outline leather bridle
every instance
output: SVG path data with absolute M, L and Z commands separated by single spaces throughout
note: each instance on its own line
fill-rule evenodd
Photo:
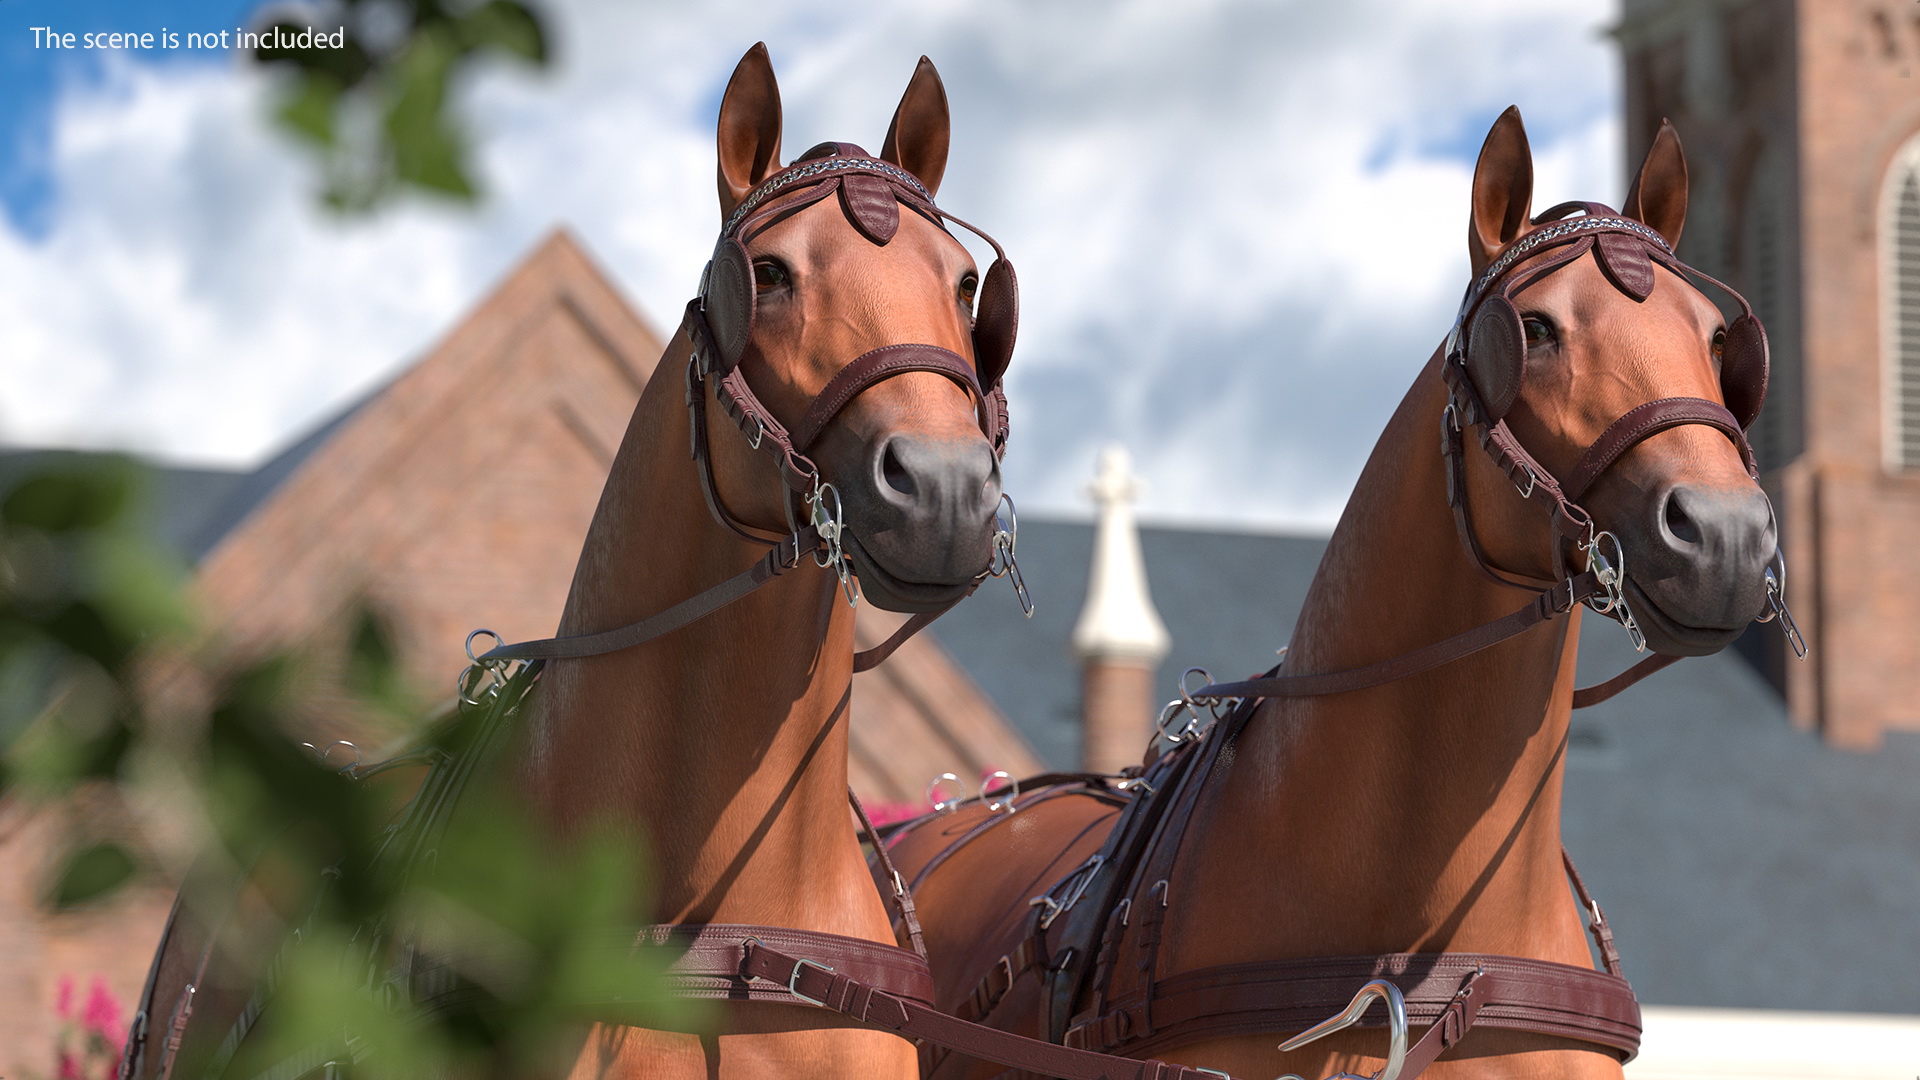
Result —
M 732 578 L 639 622 L 597 633 L 500 645 L 477 656 L 459 680 L 460 698 L 473 705 L 486 685 L 501 685 L 510 662 L 587 657 L 629 648 L 689 624 L 744 596 L 811 558 L 834 571 L 850 604 L 855 602 L 853 562 L 842 546 L 847 530 L 837 492 L 809 455 L 823 431 L 863 390 L 894 376 L 917 371 L 944 375 L 969 393 L 996 458 L 1003 457 L 1011 429 L 1003 384 L 1017 332 L 1017 278 L 1001 247 L 990 235 L 935 206 L 931 193 L 911 172 L 846 143 L 823 143 L 750 190 L 728 218 L 680 326 L 692 343 L 685 374 L 692 458 L 712 518 L 737 537 L 772 548 L 764 557 Z M 896 233 L 901 205 L 943 229 L 948 221 L 967 229 L 991 245 L 996 257 L 981 281 L 972 335 L 973 363 L 945 347 L 916 343 L 892 343 L 862 353 L 839 370 L 791 426 L 778 418 L 757 396 L 740 362 L 754 347 L 756 295 L 753 264 L 745 245 L 769 227 L 835 194 L 849 221 L 870 241 L 884 246 Z M 727 509 L 714 477 L 706 404 L 709 392 L 752 447 L 773 457 L 782 483 L 788 534 L 770 539 Z M 969 587 L 968 594 L 988 576 L 1010 575 L 1029 615 L 1032 609 L 1015 558 L 1017 531 L 1011 500 L 1004 496 L 996 516 L 992 563 Z M 856 654 L 854 671 L 870 670 L 951 606 L 913 616 L 882 644 Z
M 1730 287 L 1680 261 L 1660 233 L 1599 203 L 1569 202 L 1551 208 L 1532 221 L 1540 227 L 1510 242 L 1469 287 L 1448 337 L 1441 371 L 1449 393 L 1440 421 L 1447 496 L 1461 545 L 1478 572 L 1497 584 L 1536 593 L 1535 602 L 1500 619 L 1420 649 L 1364 667 L 1328 674 L 1272 676 L 1204 686 L 1189 698 L 1207 705 L 1235 699 L 1317 696 L 1373 687 L 1436 668 L 1557 618 L 1581 603 L 1624 626 L 1639 651 L 1646 643 L 1627 602 L 1624 550 L 1579 502 L 1602 474 L 1642 440 L 1679 425 L 1700 424 L 1719 430 L 1734 444 L 1750 477 L 1758 478 L 1757 463 L 1745 432 L 1757 417 L 1766 392 L 1768 363 L 1765 331 L 1749 303 Z M 1742 313 L 1728 325 L 1722 351 L 1721 382 L 1725 405 L 1702 398 L 1672 396 L 1643 403 L 1616 419 L 1587 447 L 1564 479 L 1540 463 L 1508 426 L 1505 416 L 1519 399 L 1525 372 L 1525 333 L 1512 297 L 1591 252 L 1609 281 L 1638 301 L 1652 293 L 1655 266 L 1713 285 L 1737 303 Z M 1468 429 L 1525 501 L 1545 504 L 1554 534 L 1554 580 L 1542 581 L 1501 569 L 1488 560 L 1472 522 L 1466 488 L 1464 437 Z M 1777 619 L 1796 655 L 1805 657 L 1806 645 L 1784 600 L 1784 564 L 1777 560 L 1765 570 L 1768 610 L 1755 618 L 1761 623 Z M 1655 654 L 1602 684 L 1575 691 L 1574 708 L 1594 706 L 1680 658 Z M 1569 570 L 1569 555 L 1580 556 L 1581 570 Z

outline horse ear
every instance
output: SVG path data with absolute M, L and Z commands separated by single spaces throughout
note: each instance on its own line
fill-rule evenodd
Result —
M 1679 137 L 1670 121 L 1664 120 L 1625 199 L 1622 213 L 1656 229 L 1671 247 L 1677 248 L 1686 213 L 1688 197 L 1688 177 L 1686 164 Z
M 1533 173 L 1531 152 L 1517 106 L 1510 106 L 1496 119 L 1483 144 L 1474 173 L 1468 250 L 1474 275 L 1478 276 L 1501 248 L 1519 236 L 1529 223 Z
M 762 41 L 749 49 L 736 66 L 723 95 L 718 122 L 718 188 L 722 219 L 731 214 L 751 189 L 778 169 L 782 121 L 780 98 L 767 48 Z
M 936 194 L 944 173 L 949 150 L 950 122 L 948 103 L 940 77 L 931 61 L 922 56 L 891 121 L 880 155 L 882 159 L 902 167 L 918 178 L 931 194 Z

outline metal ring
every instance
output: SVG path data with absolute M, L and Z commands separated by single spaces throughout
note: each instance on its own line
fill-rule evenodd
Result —
M 1202 689 L 1206 686 L 1213 684 L 1214 680 L 1208 669 L 1196 666 L 1186 668 L 1179 679 L 1179 686 L 1182 700 L 1189 705 L 1195 705 L 1200 704 L 1187 687 L 1188 678 L 1196 672 L 1202 675 L 1205 680 Z
M 501 685 L 498 671 L 490 665 L 476 663 L 464 669 L 456 678 L 456 694 L 461 703 L 470 706 L 478 706 L 498 693 Z M 482 680 L 493 679 L 493 685 L 483 688 Z
M 959 797 L 948 800 L 935 799 L 935 790 L 943 782 L 950 782 L 957 787 L 961 786 L 960 778 L 956 774 L 949 772 L 943 772 L 930 782 L 926 790 L 926 796 L 935 813 L 940 814 L 951 813 L 963 799 Z
M 1190 718 L 1178 731 L 1169 731 L 1169 724 L 1180 710 L 1193 708 L 1181 699 L 1173 699 L 1164 707 L 1155 723 L 1156 734 L 1170 743 L 1179 744 L 1193 729 L 1194 719 Z
M 482 635 L 490 636 L 496 643 L 496 648 L 505 644 L 504 639 L 496 632 L 489 629 L 482 628 L 471 631 L 467 636 L 464 645 L 466 655 L 469 661 L 477 664 L 481 662 L 472 649 L 472 644 L 475 638 Z
M 332 742 L 319 752 L 321 761 L 325 763 L 335 747 L 344 746 L 352 749 L 354 753 L 354 760 L 346 766 L 350 768 L 359 765 L 362 760 L 362 753 L 355 743 L 343 739 Z
M 1004 806 L 1009 816 L 1016 811 L 1014 800 L 1018 797 L 1020 790 L 1018 780 L 1005 770 L 995 770 L 982 779 L 979 795 L 984 802 L 988 799 L 988 789 L 991 782 L 995 777 L 1006 779 L 1011 790 L 1004 804 L 996 801 L 987 803 L 987 809 L 991 812 L 997 812 Z

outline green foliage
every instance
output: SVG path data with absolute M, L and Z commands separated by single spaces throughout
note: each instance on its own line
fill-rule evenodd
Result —
M 268 34 L 281 29 L 283 37 L 270 37 L 252 54 L 256 63 L 289 73 L 277 118 L 284 129 L 322 153 L 327 203 L 352 213 L 371 210 L 405 187 L 458 200 L 473 200 L 477 192 L 469 163 L 469 141 L 450 98 L 462 75 L 493 54 L 540 67 L 548 62 L 547 34 L 534 8 L 523 0 L 331 0 L 317 9 L 301 8 L 268 15 L 260 25 Z M 283 47 L 274 43 L 312 28 L 338 34 L 341 44 Z
M 649 909 L 642 837 L 609 829 L 557 843 L 534 823 L 483 762 L 507 736 L 527 675 L 487 702 L 423 725 L 395 660 L 389 630 L 363 614 L 346 637 L 341 679 L 359 716 L 400 717 L 416 735 L 417 761 L 432 766 L 419 793 L 396 820 L 387 778 L 363 779 L 369 768 L 319 754 L 290 733 L 313 721 L 301 695 L 307 664 L 285 654 L 223 671 L 195 658 L 200 645 L 182 599 L 181 569 L 153 551 L 135 526 L 144 477 L 129 461 L 107 458 L 77 461 L 0 484 L 0 792 L 45 806 L 116 803 L 127 819 L 165 799 L 199 829 L 204 844 L 194 867 L 157 866 L 141 835 L 97 835 L 78 828 L 43 895 L 55 911 L 100 901 L 154 870 L 189 880 L 184 902 L 208 925 L 237 925 L 251 944 L 232 953 L 257 977 L 278 970 L 265 1021 L 217 1073 L 251 1077 L 295 1058 L 350 1063 L 348 1073 L 378 1079 L 461 1073 L 545 1074 L 562 1065 L 585 1025 L 598 1019 L 698 1031 L 705 1014 L 659 993 L 662 949 L 630 950 L 631 933 Z M 156 709 L 155 669 L 207 674 L 205 693 Z M 420 1002 L 401 956 L 421 957 L 456 993 Z
M 132 856 L 119 844 L 105 840 L 80 849 L 70 856 L 50 898 L 53 906 L 62 909 L 84 904 L 116 890 L 132 878 L 137 868 Z

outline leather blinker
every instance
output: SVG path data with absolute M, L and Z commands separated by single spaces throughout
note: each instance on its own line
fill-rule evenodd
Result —
M 982 388 L 990 389 L 1000 380 L 1009 366 L 1015 343 L 1018 317 L 1018 291 L 1016 275 L 1010 263 L 1003 258 L 992 263 L 980 285 L 976 315 L 972 334 L 977 375 Z
M 755 287 L 752 262 L 744 247 L 733 236 L 724 236 L 718 243 L 706 274 L 702 296 L 702 308 L 718 354 L 713 368 L 723 374 L 731 370 L 738 362 L 752 334 L 755 311 Z
M 1769 375 L 1769 351 L 1765 331 L 1757 317 L 1749 312 L 1736 319 L 1728 326 L 1721 356 L 1721 388 L 1727 409 L 1739 422 L 1743 429 L 1751 426 L 1758 415 L 1766 395 Z
M 1482 303 L 1470 327 L 1465 362 L 1468 373 L 1489 414 L 1488 421 L 1497 421 L 1510 410 L 1519 397 L 1524 376 L 1526 349 L 1524 328 L 1518 311 L 1507 297 L 1495 293 Z

